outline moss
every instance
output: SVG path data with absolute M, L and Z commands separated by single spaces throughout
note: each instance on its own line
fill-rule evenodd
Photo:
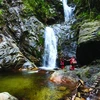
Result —
M 90 72 L 88 70 L 86 73 L 85 71 L 85 76 L 88 78 L 92 77 L 91 76 Z
M 98 31 L 97 34 L 100 35 L 100 31 Z

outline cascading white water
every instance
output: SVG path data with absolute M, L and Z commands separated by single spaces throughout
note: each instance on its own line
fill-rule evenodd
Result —
M 69 7 L 67 4 L 67 0 L 62 0 L 64 12 L 65 23 L 66 21 L 70 21 L 69 20 L 72 16 L 73 12 L 75 8 Z
M 43 59 L 43 67 L 46 67 L 46 69 L 52 69 L 56 68 L 56 64 L 57 52 L 57 40 L 55 34 L 55 33 L 51 27 L 47 27 L 46 26 L 44 35 L 45 41 L 45 47 Z
M 54 69 L 56 68 L 56 64 L 57 52 L 57 41 L 54 30 L 52 30 L 54 29 L 50 27 L 46 27 L 45 30 L 44 34 L 45 42 L 45 48 L 43 58 L 43 67 L 40 68 L 47 70 Z M 68 22 L 72 16 L 73 14 L 73 10 L 74 12 L 75 7 L 73 8 L 68 6 L 67 4 L 67 0 L 62 0 L 64 11 L 65 22 Z M 60 32 L 61 31 L 59 30 L 56 31 L 60 31 L 58 32 L 57 33 L 57 34 L 61 33 Z M 67 31 L 69 28 L 68 24 L 66 28 L 68 27 Z

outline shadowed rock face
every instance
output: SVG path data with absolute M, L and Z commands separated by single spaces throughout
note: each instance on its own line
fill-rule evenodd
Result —
M 80 29 L 79 34 L 78 44 L 76 52 L 77 62 L 82 65 L 88 64 L 92 62 L 93 60 L 100 59 L 100 23 L 99 21 L 96 21 L 92 22 L 85 22 L 85 23 L 81 25 Z
M 96 59 L 100 59 L 100 41 L 91 41 L 87 43 L 84 43 L 80 44 L 77 48 L 77 52 L 76 50 L 77 53 L 76 54 L 78 63 L 82 65 L 88 64 L 92 62 L 92 61 Z

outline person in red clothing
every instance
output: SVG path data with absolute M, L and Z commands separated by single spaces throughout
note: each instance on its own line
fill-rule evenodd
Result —
M 70 69 L 70 70 L 74 70 L 77 63 L 76 59 L 74 58 L 76 57 L 72 57 L 70 60 L 70 66 L 71 64 Z
M 63 69 L 65 68 L 64 60 L 63 56 L 61 59 L 60 57 L 60 68 Z

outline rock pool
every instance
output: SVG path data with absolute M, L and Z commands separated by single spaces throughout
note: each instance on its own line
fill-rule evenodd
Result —
M 18 100 L 59 100 L 64 96 L 69 93 L 69 90 L 66 88 L 63 89 L 63 87 L 57 85 L 49 81 L 49 78 L 51 74 L 50 72 L 46 73 L 40 73 L 42 72 L 34 73 L 29 73 L 26 71 L 22 71 L 24 72 L 6 72 L 0 73 L 0 92 L 8 92 L 12 95 L 18 98 Z

